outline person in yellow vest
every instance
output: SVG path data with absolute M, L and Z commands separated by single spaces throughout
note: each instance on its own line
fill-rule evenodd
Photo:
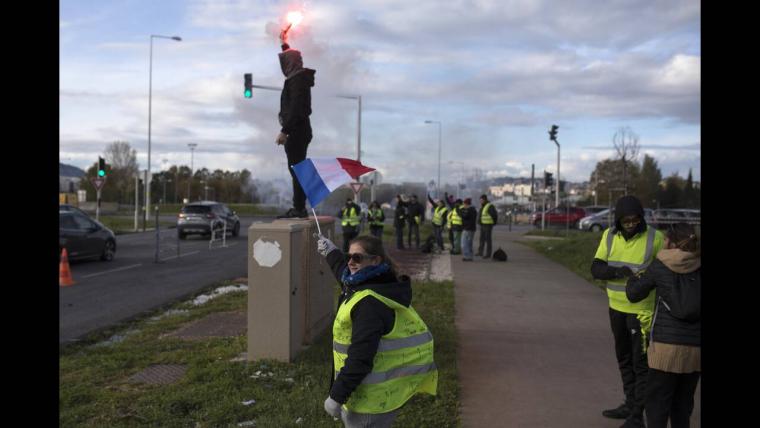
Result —
M 446 224 L 449 211 L 442 199 L 433 200 L 428 193 L 427 197 L 429 201 L 434 207 L 432 222 L 434 231 L 434 235 L 438 246 L 441 251 L 444 251 L 443 238 L 443 231 Z
M 348 198 L 344 207 L 337 215 L 341 220 L 341 225 L 343 237 L 343 248 L 344 252 L 348 252 L 349 246 L 349 242 L 359 234 L 359 225 L 361 221 L 361 208 L 353 202 L 353 199 Z
M 646 348 L 646 335 L 642 332 L 649 329 L 654 308 L 654 290 L 645 298 L 633 304 L 626 296 L 626 283 L 628 277 L 643 272 L 654 259 L 663 247 L 664 237 L 661 232 L 645 222 L 643 206 L 636 197 L 628 195 L 621 198 L 617 201 L 615 209 L 615 224 L 603 233 L 591 267 L 592 276 L 596 279 L 605 280 L 609 304 L 609 316 L 614 339 L 616 356 L 621 374 L 625 399 L 624 403 L 613 409 L 604 410 L 602 414 L 606 417 L 626 420 L 621 428 L 644 428 L 643 416 L 646 394 L 646 382 L 648 371 Z
M 372 235 L 382 239 L 385 217 L 384 213 L 377 201 L 373 201 L 370 205 L 368 211 L 368 220 L 370 227 L 370 232 Z
M 483 194 L 480 198 L 481 208 L 478 214 L 478 222 L 480 226 L 479 244 L 479 248 L 476 255 L 487 259 L 491 257 L 492 249 L 492 231 L 494 226 L 497 222 L 498 214 L 495 206 L 488 201 L 487 195 Z M 484 246 L 486 251 L 483 254 Z
M 331 416 L 342 419 L 345 427 L 390 427 L 402 406 L 417 393 L 437 394 L 438 371 L 434 359 L 433 337 L 427 326 L 411 305 L 412 293 L 409 276 L 400 276 L 394 263 L 385 252 L 381 240 L 373 236 L 363 235 L 351 241 L 349 253 L 345 255 L 327 237 L 319 236 L 317 251 L 325 258 L 342 287 L 332 331 L 333 341 L 333 373 L 329 396 L 324 403 L 324 408 Z
M 463 203 L 462 199 L 456 199 L 453 204 L 449 202 L 449 212 L 447 218 L 447 226 L 449 227 L 451 244 L 450 254 L 455 255 L 461 254 L 461 238 L 463 227 L 462 217 L 458 215 L 457 209 L 461 207 Z M 444 194 L 447 201 L 449 200 L 447 192 Z

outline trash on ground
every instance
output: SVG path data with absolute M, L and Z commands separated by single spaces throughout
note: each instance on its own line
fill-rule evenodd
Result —
M 297 424 L 301 424 L 303 421 L 303 419 L 304 418 L 300 417 L 294 422 Z
M 256 424 L 255 420 L 251 420 L 247 421 L 241 422 L 236 425 L 239 427 L 249 427 L 256 426 Z
M 256 402 L 255 399 L 251 399 L 253 400 L 243 401 L 242 403 L 243 405 L 248 406 L 254 404 Z
M 239 285 L 235 286 L 228 286 L 220 287 L 214 290 L 213 290 L 211 294 L 204 294 L 196 297 L 192 302 L 193 306 L 198 306 L 202 305 L 215 298 L 228 293 L 233 292 L 247 291 L 248 289 L 247 285 Z

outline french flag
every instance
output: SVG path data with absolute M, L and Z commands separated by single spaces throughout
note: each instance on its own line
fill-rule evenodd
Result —
M 363 165 L 358 161 L 345 158 L 308 158 L 292 166 L 296 176 L 303 189 L 311 207 L 315 207 L 333 191 L 339 187 L 356 179 L 363 174 L 376 170 Z

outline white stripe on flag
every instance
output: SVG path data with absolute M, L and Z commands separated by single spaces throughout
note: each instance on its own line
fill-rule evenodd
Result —
M 352 177 L 343 168 L 340 163 L 336 158 L 311 158 L 311 160 L 317 173 L 323 181 L 325 185 L 331 192 L 345 184 L 353 181 Z

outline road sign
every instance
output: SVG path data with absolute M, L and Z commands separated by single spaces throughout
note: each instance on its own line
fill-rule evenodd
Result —
M 90 178 L 90 180 L 94 186 L 98 191 L 101 190 L 106 180 L 106 177 L 97 177 L 93 178 Z
M 357 194 L 360 192 L 364 185 L 364 183 L 360 182 L 351 182 L 350 185 L 354 193 Z

